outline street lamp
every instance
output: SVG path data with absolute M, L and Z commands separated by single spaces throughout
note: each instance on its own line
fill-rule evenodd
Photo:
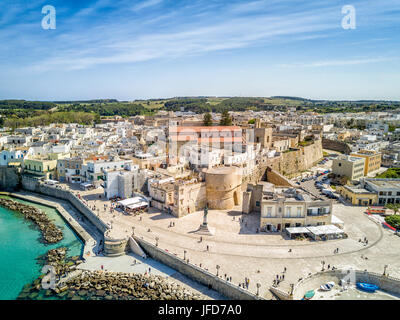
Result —
M 385 265 L 384 267 L 384 271 L 383 275 L 386 276 L 386 271 L 388 267 L 388 265 Z
M 324 271 L 324 269 L 325 261 L 321 261 L 322 265 L 322 271 Z
M 216 265 L 217 272 L 217 276 L 219 276 L 219 272 L 220 266 L 218 265 Z
M 187 251 L 185 249 L 184 251 L 184 260 L 186 260 L 186 255 Z
M 256 284 L 257 290 L 256 296 L 257 295 L 258 297 L 259 293 L 259 289 L 261 286 L 261 284 L 259 283 Z
M 158 245 L 159 237 L 157 237 L 155 238 L 156 242 L 156 246 L 158 247 Z
M 134 235 L 134 233 L 135 227 L 133 225 L 132 230 L 132 235 Z

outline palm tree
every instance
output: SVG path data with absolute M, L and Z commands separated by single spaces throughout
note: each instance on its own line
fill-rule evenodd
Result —
M 395 215 L 400 211 L 400 204 L 387 204 L 386 203 L 385 208 L 392 210 L 393 210 Z

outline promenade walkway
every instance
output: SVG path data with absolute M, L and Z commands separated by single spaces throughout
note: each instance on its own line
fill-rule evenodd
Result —
M 389 265 L 390 273 L 400 278 L 400 238 L 367 217 L 364 212 L 366 208 L 338 204 L 334 204 L 334 214 L 345 223 L 345 232 L 349 235 L 348 239 L 317 242 L 289 240 L 278 234 L 255 233 L 260 224 L 258 214 L 242 215 L 239 208 L 229 211 L 209 210 L 208 223 L 217 230 L 214 237 L 202 236 L 204 241 L 200 242 L 200 236 L 194 233 L 202 222 L 202 212 L 196 212 L 180 219 L 153 209 L 139 216 L 128 216 L 116 210 L 110 213 L 111 202 L 102 197 L 103 189 L 98 189 L 84 192 L 77 190 L 72 190 L 92 207 L 102 220 L 111 225 L 110 236 L 120 238 L 132 234 L 133 227 L 136 235 L 154 244 L 158 241 L 159 247 L 177 255 L 211 272 L 216 272 L 218 265 L 220 275 L 232 277 L 232 282 L 239 285 L 245 281 L 244 277 L 250 278 L 249 290 L 256 292 L 256 283 L 261 284 L 260 293 L 266 298 L 272 297 L 268 289 L 277 275 L 285 277 L 279 287 L 283 290 L 289 290 L 290 283 L 296 283 L 310 273 L 319 272 L 322 267 L 321 261 L 325 261 L 325 268 L 333 266 L 343 269 L 353 268 L 381 273 L 385 264 Z M 368 245 L 358 241 L 367 237 Z M 171 222 L 175 222 L 175 227 L 169 227 Z M 339 254 L 334 253 L 335 248 L 339 248 Z M 282 272 L 286 266 L 286 273 Z M 64 188 L 69 186 L 63 184 Z

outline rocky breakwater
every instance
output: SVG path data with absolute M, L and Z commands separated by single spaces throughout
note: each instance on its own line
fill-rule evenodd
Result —
M 17 299 L 22 299 L 37 300 L 57 297 L 61 299 L 67 295 L 67 287 L 59 282 L 59 281 L 73 272 L 76 272 L 76 268 L 82 261 L 79 256 L 65 257 L 68 249 L 64 247 L 49 250 L 45 255 L 38 257 L 39 265 L 49 265 L 54 267 L 54 274 L 57 285 L 52 289 L 43 289 L 42 282 L 45 274 L 40 275 L 38 278 L 31 283 L 24 286 Z
M 41 232 L 45 243 L 56 243 L 63 239 L 63 234 L 61 230 L 49 219 L 45 213 L 35 207 L 19 203 L 12 200 L 6 199 L 0 199 L 0 206 L 4 207 L 10 210 L 19 212 L 24 215 L 25 219 L 32 221 L 33 223 L 37 225 Z
M 72 279 L 66 283 L 69 291 L 68 297 L 78 297 L 95 300 L 200 300 L 201 296 L 190 291 L 177 284 L 168 282 L 160 276 L 110 272 L 96 271 L 84 271 L 81 275 Z
M 39 276 L 33 283 L 25 285 L 17 299 L 23 299 L 36 300 L 41 299 L 54 298 L 70 300 L 201 300 L 202 296 L 194 293 L 175 283 L 171 283 L 164 278 L 159 276 L 115 272 L 97 271 L 90 271 L 77 269 L 77 265 L 83 262 L 77 257 L 66 258 L 67 248 L 50 249 L 44 257 L 40 257 L 41 263 L 53 266 L 55 271 L 56 282 L 57 284 L 54 288 L 46 290 L 42 288 L 42 282 L 44 275 Z

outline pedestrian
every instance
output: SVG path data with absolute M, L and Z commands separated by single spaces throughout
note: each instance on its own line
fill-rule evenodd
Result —
M 284 275 L 282 275 L 282 280 L 284 280 Z
M 105 269 L 104 268 L 102 264 L 101 266 L 101 270 Z
M 284 267 L 284 271 L 285 273 L 287 269 L 285 268 L 287 267 Z
M 203 239 L 201 235 L 200 240 L 201 243 Z
M 207 251 L 209 251 L 209 246 L 207 244 Z

